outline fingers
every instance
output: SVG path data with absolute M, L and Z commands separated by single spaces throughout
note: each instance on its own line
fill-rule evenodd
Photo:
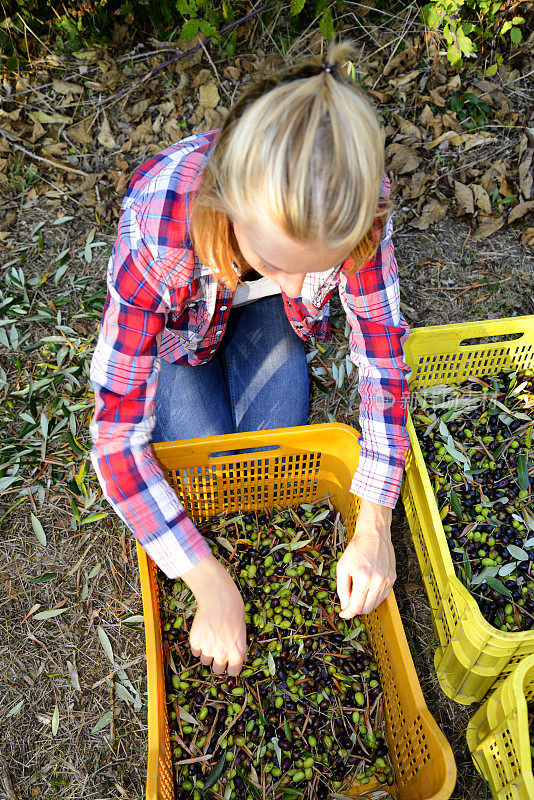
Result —
M 346 609 L 340 613 L 340 618 L 349 619 L 357 615 L 366 615 L 370 613 L 382 603 L 391 591 L 393 584 L 393 580 L 389 579 L 379 584 L 379 587 L 372 586 L 366 589 L 360 591 L 352 592 L 349 603 Z
M 227 671 L 229 676 L 236 677 L 240 672 L 243 666 L 243 660 L 241 660 L 232 664 L 229 661 Z
M 214 657 L 212 667 L 212 671 L 214 675 L 220 675 L 224 673 L 226 669 L 226 660 L 216 661 Z
M 339 598 L 342 611 L 348 606 L 351 594 L 351 577 L 348 571 L 345 567 L 342 561 L 339 561 L 337 567 L 337 591 Z
M 355 615 L 365 613 L 363 610 L 367 599 L 368 589 L 360 590 L 356 590 L 353 588 L 347 607 L 341 612 L 339 616 L 344 619 L 352 619 Z
M 200 659 L 201 663 L 206 666 L 210 666 L 214 675 L 221 675 L 226 672 L 231 676 L 236 677 L 240 672 L 244 664 L 246 653 L 246 642 L 238 642 L 228 653 L 224 653 L 220 650 L 213 652 L 209 651 L 205 652 L 197 647 L 190 645 L 193 656 Z

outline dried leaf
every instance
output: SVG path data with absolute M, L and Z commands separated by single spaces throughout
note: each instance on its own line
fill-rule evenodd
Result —
M 51 725 L 52 735 L 56 736 L 59 726 L 60 717 L 59 714 L 59 709 L 57 703 L 56 703 L 52 717 Z
M 28 113 L 28 117 L 35 121 L 37 120 L 44 124 L 68 124 L 73 121 L 71 117 L 67 117 L 59 114 L 47 114 L 46 112 L 38 110 L 40 111 L 33 111 Z
M 485 188 L 477 184 L 471 184 L 471 189 L 473 193 L 477 207 L 485 214 L 490 215 L 491 213 L 491 203 L 489 195 Z
M 30 139 L 31 142 L 34 143 L 44 136 L 46 134 L 46 130 L 41 124 L 38 120 L 35 120 L 34 125 Z
M 529 201 L 520 203 L 511 209 L 507 221 L 509 225 L 520 219 L 528 213 L 534 211 L 534 199 Z
M 472 238 L 477 239 L 487 238 L 499 230 L 504 224 L 504 217 L 501 216 L 497 217 L 487 217 L 481 214 L 479 218 L 480 223 L 476 232 L 474 233 Z
M 534 161 L 534 147 L 528 147 L 522 152 L 518 169 L 518 174 L 519 184 L 523 197 L 528 201 L 532 196 L 532 190 L 534 179 L 533 161 Z M 526 134 L 522 139 L 521 146 L 525 145 L 528 141 Z
M 86 117 L 71 127 L 69 129 L 68 137 L 79 144 L 86 145 L 93 144 L 94 139 L 91 130 L 92 123 L 89 117 Z
M 73 83 L 64 81 L 54 78 L 52 83 L 53 89 L 57 93 L 65 95 L 70 94 L 83 94 L 84 92 L 83 87 Z
M 461 214 L 474 214 L 474 200 L 473 193 L 468 186 L 455 180 L 454 185 L 455 197 L 458 204 L 459 212 Z
M 530 227 L 523 232 L 521 236 L 521 244 L 525 247 L 534 247 L 534 227 Z
M 448 131 L 444 132 L 436 137 L 434 140 L 425 144 L 425 149 L 429 150 L 433 149 L 438 146 L 445 141 L 452 139 L 456 135 L 454 131 Z
M 200 86 L 199 91 L 199 103 L 205 108 L 214 108 L 220 103 L 220 98 L 217 86 L 213 82 Z
M 440 201 L 433 199 L 425 205 L 419 218 L 410 222 L 411 226 L 420 230 L 427 230 L 432 225 L 444 218 L 447 212 L 447 206 L 442 204 Z
M 493 136 L 487 132 L 479 132 L 477 133 L 467 133 L 457 134 L 451 137 L 450 141 L 453 146 L 465 145 L 463 148 L 463 153 L 473 148 L 483 144 L 487 144 L 498 141 L 497 137 Z
M 106 116 L 104 116 L 104 120 L 97 138 L 99 143 L 103 145 L 107 150 L 115 149 L 117 146 L 116 142 L 112 134 L 109 122 Z
M 418 167 L 421 162 L 420 156 L 411 148 L 398 143 L 392 143 L 386 149 L 386 156 L 388 160 L 388 167 L 395 175 L 413 173 Z
M 71 662 L 67 660 L 67 668 L 71 682 L 75 689 L 81 692 L 81 687 L 77 670 L 75 665 Z
M 397 117 L 396 121 L 397 121 L 399 128 L 399 132 L 404 136 L 409 137 L 416 142 L 421 141 L 422 137 L 421 130 L 414 124 L 408 120 L 402 117 Z

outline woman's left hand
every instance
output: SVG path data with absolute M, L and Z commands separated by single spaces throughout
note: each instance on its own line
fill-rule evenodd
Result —
M 368 614 L 386 598 L 390 591 L 396 578 L 395 555 L 392 544 L 390 531 L 392 512 L 390 508 L 362 499 L 354 534 L 347 546 L 337 565 L 337 587 L 341 608 L 340 618 L 349 619 L 358 614 Z

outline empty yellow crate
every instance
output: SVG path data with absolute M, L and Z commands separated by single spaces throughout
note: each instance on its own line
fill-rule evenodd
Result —
M 524 658 L 495 690 L 478 710 L 468 724 L 467 733 L 467 742 L 476 766 L 489 783 L 494 800 L 532 800 L 534 796 L 534 784 L 528 723 L 528 704 L 534 702 L 534 655 Z
M 324 424 L 292 428 L 221 436 L 215 439 L 202 438 L 155 445 L 154 450 L 170 483 L 193 521 L 199 522 L 216 514 L 265 509 L 275 504 L 285 506 L 316 502 L 327 493 L 341 516 L 349 537 L 353 533 L 360 501 L 349 492 L 359 453 L 358 434 L 346 425 Z M 390 793 L 399 800 L 445 800 L 450 797 L 456 778 L 456 770 L 451 748 L 426 707 L 408 647 L 394 596 L 391 592 L 388 599 L 367 618 L 368 633 L 383 685 L 387 740 L 397 780 Z M 149 749 L 146 800 L 172 800 L 174 794 L 163 666 L 162 642 L 156 567 L 139 545 L 137 549 L 142 589 L 147 656 Z M 368 792 L 374 786 L 367 784 L 360 790 Z M 260 452 L 250 452 L 257 447 L 270 448 Z M 353 794 L 357 798 L 361 794 L 356 787 Z
M 521 658 L 534 652 L 534 631 L 509 633 L 498 630 L 484 619 L 475 600 L 456 576 L 432 487 L 411 418 L 408 423 L 411 447 L 407 456 L 402 495 L 430 604 L 435 632 L 439 642 L 434 660 L 441 688 L 451 698 L 465 705 L 481 701 L 496 680 L 506 675 Z M 498 373 L 503 369 L 525 369 L 534 367 L 534 315 L 512 318 L 414 329 L 409 336 L 405 349 L 407 362 L 413 370 L 409 388 L 413 391 L 440 384 L 457 385 L 472 376 L 483 377 Z

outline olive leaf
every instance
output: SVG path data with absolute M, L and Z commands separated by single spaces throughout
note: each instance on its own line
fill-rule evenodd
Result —
M 458 578 L 467 589 L 469 589 L 471 584 L 472 574 L 472 570 L 471 565 L 466 555 L 465 554 L 462 564 L 458 568 Z
M 210 772 L 206 778 L 204 784 L 203 793 L 210 789 L 219 781 L 223 774 L 226 763 L 226 754 L 224 751 L 217 763 Z
M 52 735 L 55 737 L 58 731 L 60 718 L 58 705 L 56 702 L 52 718 L 51 725 Z
M 450 494 L 450 504 L 454 513 L 459 520 L 462 518 L 462 510 L 459 498 L 456 492 L 451 487 Z
M 250 779 L 242 770 L 238 770 L 238 773 L 245 783 L 250 790 L 250 793 L 258 800 L 262 800 L 262 797 L 257 787 Z
M 344 639 L 344 642 L 349 642 L 359 637 L 363 629 L 362 627 L 357 627 L 349 633 Z
M 526 456 L 523 452 L 517 456 L 517 480 L 519 485 L 522 490 L 527 491 L 529 490 L 529 483 L 528 466 Z
M 34 615 L 33 620 L 43 620 L 55 617 L 69 610 L 68 607 L 63 607 L 61 608 L 45 610 Z
M 293 736 L 287 719 L 288 718 L 284 719 L 284 732 L 285 736 L 291 744 L 293 740 Z
M 274 659 L 271 652 L 269 650 L 268 655 L 268 668 L 271 675 L 272 676 L 274 676 L 276 672 L 276 668 L 275 664 Z
M 501 566 L 498 573 L 500 577 L 505 577 L 511 574 L 516 571 L 517 567 L 516 563 L 512 561 L 508 563 Z
M 35 534 L 38 540 L 43 547 L 46 547 L 47 541 L 47 537 L 41 522 L 39 520 L 32 512 L 31 517 L 32 526 Z
M 488 566 L 483 569 L 479 574 L 474 576 L 471 581 L 471 586 L 476 586 L 484 582 L 487 582 L 487 577 L 495 577 L 499 571 L 499 565 L 495 566 Z
M 110 722 L 111 718 L 111 712 L 107 710 L 99 719 L 92 728 L 91 733 L 95 733 L 107 726 Z
M 17 714 L 21 709 L 25 702 L 25 700 L 23 699 L 19 701 L 7 712 L 6 717 L 6 719 Z
M 42 575 L 32 578 L 27 581 L 30 583 L 36 583 L 47 582 L 56 578 L 58 574 L 57 572 L 52 572 L 50 573 L 43 573 Z
M 216 541 L 229 552 L 232 553 L 234 548 L 233 547 L 227 539 L 221 536 L 217 536 L 219 537 L 216 537 Z
M 278 737 L 274 736 L 271 740 L 273 744 L 279 767 L 281 768 L 282 753 L 278 741 Z
M 529 559 L 528 554 L 521 548 L 512 544 L 508 544 L 507 548 L 510 554 L 515 558 L 520 561 L 528 561 Z
M 180 718 L 183 721 L 193 725 L 198 725 L 200 724 L 191 714 L 181 707 L 178 707 L 178 710 Z
M 493 589 L 502 595 L 510 598 L 512 597 L 511 593 L 504 585 L 501 581 L 494 577 L 487 577 L 486 583 Z
M 97 628 L 97 633 L 103 649 L 108 659 L 113 666 L 115 665 L 114 655 L 111 643 L 107 634 L 103 627 L 99 625 Z
M 308 521 L 311 524 L 315 524 L 322 521 L 327 517 L 329 513 L 329 509 L 324 509 L 320 511 Z

